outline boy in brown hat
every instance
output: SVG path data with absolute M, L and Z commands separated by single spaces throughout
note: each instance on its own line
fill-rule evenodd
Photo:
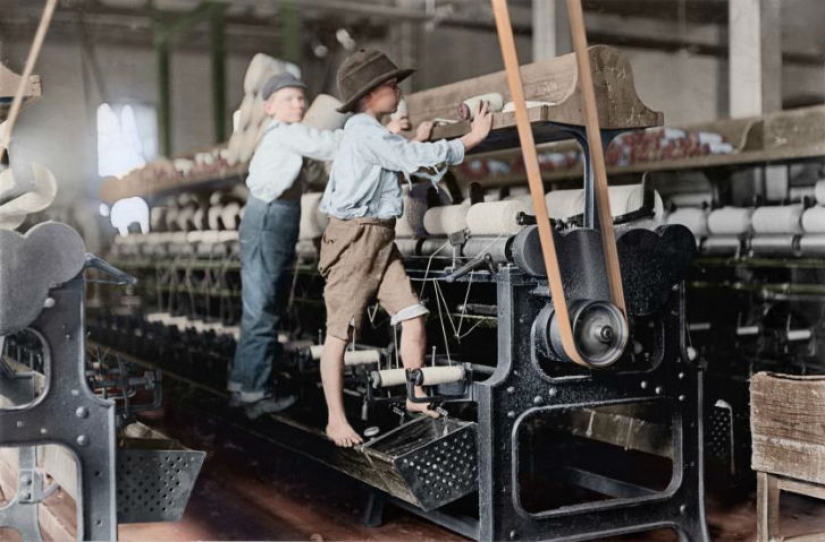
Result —
M 410 69 L 399 69 L 382 53 L 372 50 L 360 50 L 347 58 L 338 70 L 338 84 L 344 103 L 338 112 L 355 112 L 344 127 L 344 133 L 321 204 L 321 210 L 331 217 L 322 241 L 319 269 L 327 281 L 324 294 L 327 312 L 327 334 L 321 361 L 321 373 L 328 410 L 327 434 L 338 446 L 351 447 L 363 441 L 348 423 L 343 404 L 343 377 L 344 353 L 353 329 L 358 334 L 366 307 L 375 297 L 391 316 L 391 325 L 402 324 L 400 355 L 404 366 L 411 369 L 422 367 L 424 363 L 426 339 L 423 317 L 429 311 L 420 303 L 407 275 L 395 242 L 394 220 L 403 213 L 403 196 L 397 173 L 407 176 L 422 168 L 442 163 L 457 164 L 463 161 L 465 151 L 474 147 L 487 137 L 492 120 L 486 104 L 482 105 L 472 124 L 471 131 L 459 140 L 425 143 L 432 129 L 432 122 L 421 123 L 416 133 L 415 141 L 410 141 L 387 130 L 379 121 L 381 116 L 395 112 L 402 94 L 397 84 L 414 72 Z M 407 401 L 407 409 L 435 415 L 424 405 Z

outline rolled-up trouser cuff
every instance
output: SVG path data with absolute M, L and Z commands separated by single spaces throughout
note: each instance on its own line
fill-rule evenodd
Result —
M 229 381 L 227 385 L 227 389 L 230 393 L 234 393 L 241 392 L 242 388 L 242 384 L 234 381 Z
M 241 391 L 240 398 L 242 403 L 253 403 L 257 402 L 261 400 L 265 397 L 265 392 L 262 391 L 248 392 Z
M 429 310 L 421 303 L 417 303 L 400 310 L 393 315 L 392 315 L 390 323 L 394 326 L 406 320 L 408 320 L 429 314 Z

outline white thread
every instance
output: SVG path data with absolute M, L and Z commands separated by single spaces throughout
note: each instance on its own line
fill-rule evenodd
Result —
M 752 227 L 754 232 L 771 234 L 776 233 L 802 233 L 801 221 L 803 210 L 802 205 L 789 205 L 787 206 L 770 206 L 760 207 L 755 210 L 751 218 Z
M 805 210 L 802 216 L 802 226 L 805 232 L 812 233 L 825 233 L 825 207 L 816 206 Z
M 698 208 L 680 208 L 669 214 L 666 219 L 666 224 L 680 224 L 686 226 L 696 236 L 704 236 L 708 234 L 708 215 L 705 210 Z
M 517 221 L 518 214 L 528 212 L 526 204 L 519 200 L 505 200 L 496 202 L 485 202 L 472 205 L 466 217 L 467 227 L 473 235 L 490 235 L 513 234 L 518 233 L 522 227 Z
M 708 217 L 708 228 L 711 233 L 717 235 L 737 235 L 749 232 L 751 221 L 751 217 L 753 210 L 750 208 L 725 207 L 712 211 Z
M 463 230 L 467 228 L 467 215 L 470 208 L 468 204 L 463 204 L 430 208 L 426 212 L 423 219 L 423 226 L 426 232 L 431 235 L 449 235 Z

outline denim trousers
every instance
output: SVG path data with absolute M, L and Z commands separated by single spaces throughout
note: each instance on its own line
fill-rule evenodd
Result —
M 287 301 L 291 265 L 294 259 L 300 220 L 300 200 L 277 200 L 267 203 L 250 195 L 239 230 L 242 300 L 243 307 L 239 338 L 229 378 L 228 391 L 241 392 L 241 402 L 254 402 L 264 397 L 273 366 L 277 361 L 280 351 L 277 339 L 278 324 Z

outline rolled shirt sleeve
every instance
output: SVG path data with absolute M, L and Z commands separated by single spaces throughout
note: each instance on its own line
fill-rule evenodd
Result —
M 464 145 L 460 140 L 429 142 L 410 141 L 399 135 L 390 133 L 385 130 L 376 129 L 371 131 L 364 140 L 363 151 L 368 158 L 385 169 L 410 174 L 415 173 L 419 168 L 431 166 L 444 162 L 451 165 L 459 164 L 463 161 L 465 152 Z

